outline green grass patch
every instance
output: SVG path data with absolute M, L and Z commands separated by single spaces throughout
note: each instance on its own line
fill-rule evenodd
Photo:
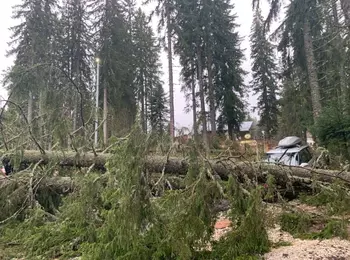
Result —
M 321 218 L 312 218 L 309 214 L 296 212 L 292 213 L 283 213 L 280 218 L 281 229 L 287 232 L 296 237 L 303 239 L 329 239 L 335 237 L 339 237 L 345 239 L 349 236 L 347 229 L 347 220 L 340 220 Z
M 322 187 L 317 193 L 312 195 L 308 195 L 304 194 L 300 196 L 300 201 L 306 204 L 319 207 L 325 207 L 329 215 L 335 215 L 350 214 L 350 201 L 349 190 L 339 181 L 334 183 L 328 187 Z
M 292 243 L 285 241 L 280 241 L 272 244 L 272 248 L 278 248 L 287 246 L 291 246 L 292 244 Z
M 347 226 L 345 221 L 341 220 L 329 220 L 326 224 L 322 231 L 318 232 L 314 232 L 309 234 L 305 234 L 305 238 L 308 239 L 329 239 L 334 237 L 338 237 L 343 239 L 347 239 L 349 235 L 347 231 Z
M 300 213 L 296 212 L 297 213 L 283 213 L 280 218 L 281 228 L 282 230 L 287 232 L 295 236 L 300 235 L 298 234 L 303 234 L 309 230 L 312 225 L 312 221 L 311 217 L 307 214 Z

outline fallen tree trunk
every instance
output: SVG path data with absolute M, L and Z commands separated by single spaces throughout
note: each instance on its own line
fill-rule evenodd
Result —
M 51 163 L 55 163 L 60 166 L 81 167 L 89 167 L 93 165 L 97 168 L 103 170 L 105 169 L 104 164 L 111 154 L 107 154 L 99 153 L 97 156 L 93 153 L 79 153 L 71 151 L 67 152 L 63 151 L 59 151 L 55 152 L 51 151 L 47 151 L 43 154 L 37 150 L 26 150 L 22 152 L 14 154 L 7 154 L 3 156 L 3 160 L 9 160 L 15 158 L 19 160 L 22 165 L 27 165 L 34 164 L 45 165 Z
M 301 191 L 310 191 L 312 188 L 312 180 L 325 183 L 331 183 L 338 179 L 342 180 L 350 187 L 350 172 L 344 172 L 296 167 L 291 167 L 264 163 L 240 162 L 229 160 L 207 160 L 203 158 L 203 162 L 211 172 L 213 178 L 218 176 L 223 180 L 227 180 L 230 175 L 235 176 L 243 183 L 249 181 L 255 181 L 258 183 L 266 183 L 266 179 L 269 174 L 274 176 L 277 184 L 277 189 L 284 192 L 283 196 L 293 198 Z M 13 184 L 24 187 L 18 193 L 25 202 L 31 188 L 36 194 L 44 193 L 48 193 L 64 195 L 74 191 L 77 184 L 73 178 L 60 176 L 52 177 L 33 174 L 27 171 L 23 171 L 7 178 L 0 179 L 0 191 L 4 193 L 2 198 L 7 198 L 6 191 L 10 189 Z M 47 152 L 44 156 L 38 151 L 26 151 L 18 158 L 22 163 L 31 164 L 55 164 L 66 167 L 90 167 L 93 165 L 100 169 L 105 169 L 104 165 L 112 154 L 100 154 L 96 155 L 92 153 L 78 154 L 71 152 L 66 153 L 58 152 Z M 189 163 L 187 160 L 178 158 L 168 158 L 160 156 L 150 156 L 146 158 L 145 169 L 150 173 L 153 180 L 150 186 L 152 186 L 163 178 L 168 188 L 180 189 L 184 187 L 182 180 L 189 168 Z M 104 179 L 109 179 L 106 174 Z M 7 156 L 8 160 L 12 156 Z
M 323 182 L 330 183 L 338 179 L 350 184 L 350 172 L 329 170 L 315 169 L 300 167 L 253 162 L 246 162 L 242 161 L 238 162 L 226 159 L 224 160 L 207 160 L 203 159 L 207 164 L 208 168 L 212 170 L 213 174 L 221 177 L 221 179 L 226 180 L 230 174 L 243 178 L 248 178 L 252 180 L 258 180 L 263 181 L 268 174 L 275 176 L 277 183 L 286 183 L 295 180 L 309 183 L 313 179 Z M 40 151 L 32 150 L 26 150 L 21 155 L 20 161 L 25 164 L 37 164 L 44 165 L 49 163 L 55 163 L 60 166 L 81 167 L 89 167 L 93 166 L 98 169 L 105 170 L 104 166 L 107 160 L 112 155 L 107 153 L 100 153 L 96 155 L 92 153 L 79 154 L 74 152 L 47 152 L 43 155 Z M 186 175 L 189 165 L 188 160 L 177 158 L 168 158 L 161 156 L 149 156 L 146 161 L 145 168 L 152 173 L 159 173 L 163 172 L 167 174 L 178 175 Z M 11 155 L 5 156 L 10 159 Z

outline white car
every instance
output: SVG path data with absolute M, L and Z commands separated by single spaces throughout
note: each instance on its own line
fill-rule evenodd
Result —
M 302 140 L 298 137 L 294 136 L 290 136 L 285 138 L 280 141 L 277 147 L 271 150 L 266 153 L 266 162 L 275 163 L 279 163 L 284 165 L 295 166 L 301 166 L 303 167 L 308 165 L 308 163 L 312 158 L 312 154 L 308 145 L 302 145 Z

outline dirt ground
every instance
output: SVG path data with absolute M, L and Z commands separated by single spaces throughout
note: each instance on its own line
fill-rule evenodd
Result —
M 272 248 L 270 252 L 265 254 L 261 259 L 270 260 L 343 260 L 350 260 L 350 240 L 342 240 L 338 238 L 334 238 L 325 240 L 303 240 L 295 238 L 290 234 L 281 230 L 279 225 L 275 224 L 274 227 L 268 229 L 269 240 L 273 243 L 279 245 L 277 248 Z M 226 232 L 230 230 L 230 221 L 224 216 L 227 214 L 221 214 L 219 217 L 215 227 L 214 239 L 216 240 L 223 236 Z M 320 214 L 320 210 L 314 207 L 305 205 L 295 202 L 290 205 L 302 211 L 306 211 L 310 213 Z M 269 210 L 273 215 L 277 215 L 281 212 L 281 208 L 275 205 L 271 205 Z
M 289 234 L 280 230 L 279 226 L 276 225 L 276 227 L 268 231 L 269 237 L 272 242 L 281 244 L 285 243 L 286 245 L 281 247 L 272 249 L 271 252 L 264 255 L 264 259 L 269 260 L 279 260 L 283 259 L 296 260 L 319 260 L 323 259 L 332 260 L 350 260 L 350 241 L 336 238 L 325 240 L 307 240 L 295 239 Z M 291 244 L 287 245 L 289 243 Z

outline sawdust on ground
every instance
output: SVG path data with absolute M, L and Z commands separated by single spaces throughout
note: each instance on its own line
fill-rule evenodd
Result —
M 325 240 L 308 240 L 294 239 L 289 233 L 281 231 L 279 226 L 277 224 L 276 227 L 268 231 L 269 237 L 271 242 L 282 245 L 284 244 L 287 246 L 282 246 L 278 248 L 274 248 L 268 253 L 263 256 L 265 260 L 280 260 L 282 259 L 291 260 L 350 260 L 350 241 L 346 240 L 342 240 L 338 238 L 329 239 Z
M 279 225 L 275 224 L 268 231 L 269 240 L 274 244 L 280 246 L 276 248 L 272 248 L 270 252 L 261 257 L 266 260 L 341 260 L 350 260 L 350 241 L 337 238 L 335 238 L 324 240 L 308 240 L 296 239 L 290 234 L 281 230 Z M 231 228 L 227 220 L 225 213 L 221 213 L 218 218 L 214 234 L 212 239 L 217 240 L 230 230 Z M 298 208 L 301 211 L 306 211 L 317 215 L 320 214 L 320 209 L 297 202 L 293 202 L 291 206 Z M 278 215 L 282 210 L 280 206 L 276 205 L 269 205 L 267 210 L 271 213 L 271 218 L 274 215 Z

